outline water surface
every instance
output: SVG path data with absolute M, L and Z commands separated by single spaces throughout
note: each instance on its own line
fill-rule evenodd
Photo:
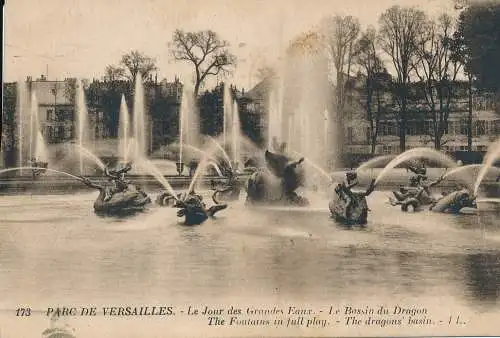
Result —
M 270 307 L 291 304 L 306 304 L 311 307 L 385 305 L 406 304 L 428 308 L 430 313 L 447 319 L 450 310 L 468 314 L 475 320 L 459 330 L 454 327 L 439 332 L 464 334 L 477 327 L 488 329 L 478 318 L 498 318 L 500 289 L 500 214 L 489 212 L 458 216 L 429 213 L 405 213 L 386 204 L 387 192 L 376 192 L 369 197 L 369 223 L 366 229 L 349 229 L 335 224 L 329 217 L 326 200 L 318 197 L 311 208 L 300 211 L 285 208 L 264 210 L 246 208 L 242 201 L 232 204 L 215 219 L 195 227 L 183 227 L 172 208 L 153 208 L 146 213 L 127 220 L 101 218 L 93 214 L 92 205 L 97 193 L 66 195 L 0 196 L 0 303 L 6 327 L 1 327 L 2 337 L 33 336 L 33 328 L 40 333 L 48 326 L 48 319 L 41 314 L 48 306 L 137 305 L 171 304 L 179 307 L 188 304 L 229 305 Z M 174 321 L 96 318 L 90 323 L 75 318 L 72 323 L 80 337 L 92 337 L 99 330 L 101 336 L 142 337 L 147 330 L 170 330 L 166 336 L 181 334 L 197 335 L 202 327 L 202 335 L 245 335 L 254 331 L 244 328 L 216 331 L 206 326 L 205 319 L 179 318 Z M 284 331 L 275 328 L 265 331 L 265 335 L 288 334 L 344 335 L 375 334 L 379 331 L 361 331 L 343 327 L 325 329 Z M 40 311 L 39 315 L 29 319 L 31 332 L 11 314 L 22 303 Z M 384 328 L 379 334 L 398 334 L 397 328 Z M 436 329 L 418 327 L 416 332 L 436 333 Z M 130 325 L 120 325 L 124 321 Z

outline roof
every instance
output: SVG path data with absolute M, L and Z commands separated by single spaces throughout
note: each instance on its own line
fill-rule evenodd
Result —
M 266 97 L 272 85 L 272 79 L 268 78 L 261 81 L 251 89 L 242 96 L 242 98 L 245 98 L 253 100 L 260 100 Z
M 34 91 L 39 105 L 68 105 L 72 104 L 69 96 L 67 95 L 71 92 L 70 89 L 70 82 L 66 81 L 32 81 L 31 84 L 32 91 Z

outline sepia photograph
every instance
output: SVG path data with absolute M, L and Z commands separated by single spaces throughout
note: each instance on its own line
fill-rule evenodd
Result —
M 500 57 L 500 0 L 185 0 L 6 0 L 3 9 L 3 80 L 0 162 L 0 338 L 288 337 L 419 337 L 500 336 Z

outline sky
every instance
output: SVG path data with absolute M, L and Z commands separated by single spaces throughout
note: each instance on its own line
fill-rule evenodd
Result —
M 371 25 L 376 26 L 380 14 L 393 5 L 414 6 L 423 10 L 432 16 L 454 12 L 452 0 L 221 0 L 84 0 L 9 0 L 4 7 L 4 37 L 5 44 L 4 67 L 4 81 L 18 81 L 30 76 L 34 78 L 47 73 L 49 80 L 76 77 L 89 79 L 102 77 L 106 65 L 119 63 L 122 55 L 132 50 L 138 50 L 156 59 L 158 68 L 158 78 L 172 80 L 176 75 L 187 84 L 192 83 L 192 68 L 187 64 L 172 61 L 168 46 L 175 28 L 190 31 L 212 29 L 231 44 L 231 51 L 238 57 L 238 64 L 230 81 L 238 86 L 247 88 L 257 83 L 256 72 L 259 67 L 274 64 L 289 40 L 317 25 L 325 17 L 335 15 L 352 15 L 358 18 L 363 28 Z

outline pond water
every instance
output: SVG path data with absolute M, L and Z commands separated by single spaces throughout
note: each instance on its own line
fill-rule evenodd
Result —
M 45 313 L 48 307 L 71 306 L 173 305 L 177 313 L 176 318 L 124 318 L 120 317 L 68 318 L 66 323 L 73 327 L 78 337 L 157 337 L 183 335 L 200 336 L 240 336 L 252 333 L 266 335 L 313 335 L 437 334 L 493 334 L 498 326 L 490 319 L 499 318 L 500 276 L 500 225 L 498 212 L 480 212 L 474 215 L 454 216 L 427 212 L 404 213 L 386 203 L 388 192 L 375 192 L 368 199 L 371 210 L 367 227 L 349 229 L 335 224 L 329 217 L 327 198 L 318 196 L 311 207 L 302 210 L 287 208 L 247 208 L 242 201 L 234 202 L 215 219 L 194 227 L 182 226 L 173 209 L 156 207 L 143 214 L 124 220 L 100 218 L 93 213 L 92 204 L 97 192 L 67 195 L 0 196 L 0 249 L 1 337 L 37 337 L 50 325 Z M 435 325 L 370 327 L 341 325 L 309 328 L 299 327 L 217 327 L 207 325 L 207 317 L 180 315 L 190 306 L 258 308 L 300 306 L 327 311 L 330 306 L 340 309 L 340 321 L 345 321 L 345 306 L 364 308 L 384 306 L 392 310 L 397 305 L 425 309 Z M 34 312 L 30 318 L 16 318 L 15 309 L 28 305 Z M 449 325 L 447 319 L 458 314 L 468 320 L 466 325 Z M 438 321 L 446 321 L 446 327 L 436 327 Z

